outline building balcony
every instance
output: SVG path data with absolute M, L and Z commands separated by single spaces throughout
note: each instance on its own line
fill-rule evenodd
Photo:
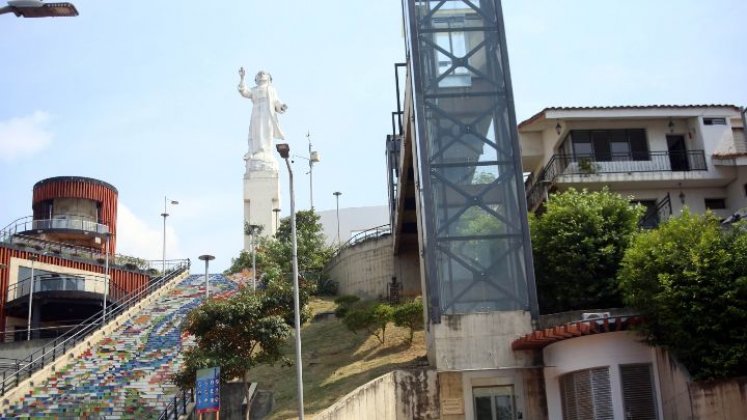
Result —
M 600 158 L 594 155 L 583 155 L 555 154 L 537 177 L 529 177 L 526 185 L 528 208 L 534 211 L 546 197 L 549 190 L 553 185 L 560 183 L 582 183 L 592 175 L 600 175 L 593 180 L 596 182 L 610 182 L 615 180 L 636 181 L 647 181 L 646 173 L 657 174 L 650 179 L 661 179 L 660 174 L 665 173 L 672 174 L 708 170 L 704 150 L 690 150 L 681 152 L 667 151 L 659 151 L 640 153 L 621 153 L 611 154 Z M 621 178 L 615 174 L 627 175 L 644 174 L 633 179 Z

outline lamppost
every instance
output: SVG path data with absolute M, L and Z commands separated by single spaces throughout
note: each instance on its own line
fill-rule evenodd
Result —
M 166 258 L 166 219 L 169 215 L 167 211 L 167 205 L 169 202 L 173 205 L 177 205 L 180 203 L 175 200 L 171 200 L 164 196 L 164 211 L 161 215 L 163 218 L 163 235 L 162 258 L 162 278 L 164 278 L 166 274 L 166 262 L 165 264 Z
M 39 0 L 8 0 L 6 6 L 0 7 L 0 14 L 12 13 L 19 17 L 30 18 L 53 17 L 71 17 L 78 16 L 78 12 L 74 5 L 66 2 L 62 3 L 44 3 Z
M 336 209 L 337 229 L 337 239 L 338 247 L 340 244 L 340 228 L 339 207 L 339 196 L 343 194 L 342 193 L 338 191 L 337 191 L 332 194 L 336 196 Z
M 206 254 L 198 257 L 199 260 L 201 260 L 205 261 L 205 299 L 207 300 L 209 297 L 209 292 L 208 273 L 209 261 L 210 261 L 216 258 L 215 257 L 211 255 Z
M 298 405 L 298 415 L 300 420 L 304 419 L 303 389 L 302 376 L 301 339 L 299 293 L 298 271 L 297 242 L 295 204 L 293 173 L 290 165 L 289 156 L 289 145 L 285 143 L 281 143 L 276 145 L 277 150 L 282 158 L 285 160 L 289 175 L 290 214 L 292 251 L 292 277 L 294 289 L 294 320 L 296 347 L 296 363 L 297 383 Z
M 254 241 L 255 235 L 259 230 L 260 226 L 258 225 L 250 224 L 249 226 L 248 224 L 250 236 L 250 244 L 252 255 L 252 277 L 253 291 L 256 292 L 256 246 Z
M 38 256 L 34 254 L 30 254 L 29 257 L 31 264 L 30 286 L 29 299 L 28 317 L 27 326 L 27 341 L 31 341 L 32 307 L 33 301 L 34 283 L 34 279 L 35 275 L 34 270 L 35 269 L 34 262 L 37 260 Z
M 275 230 L 276 232 L 279 226 L 279 214 L 281 211 L 281 209 L 279 208 L 274 208 L 273 211 L 275 214 Z
M 310 207 L 313 211 L 314 207 L 313 200 L 313 167 L 314 163 L 320 162 L 320 160 L 318 152 L 312 150 L 312 144 L 310 138 L 310 134 L 308 131 L 306 136 L 309 143 L 308 149 L 309 155 L 308 157 L 301 156 L 297 155 L 296 156 L 309 162 L 309 171 L 307 174 L 311 177 L 309 178 L 310 186 Z

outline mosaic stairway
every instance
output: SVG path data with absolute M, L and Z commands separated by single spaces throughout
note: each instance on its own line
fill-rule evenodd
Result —
M 177 390 L 168 378 L 181 366 L 180 354 L 183 347 L 192 343 L 189 338 L 180 336 L 180 326 L 187 312 L 199 305 L 204 295 L 204 275 L 197 276 L 193 275 L 186 278 L 166 295 L 140 312 L 80 357 L 58 371 L 47 381 L 34 389 L 0 418 L 95 418 L 118 419 L 134 418 L 145 419 L 157 418 Z M 228 293 L 235 288 L 234 284 L 221 275 L 210 275 L 211 295 Z

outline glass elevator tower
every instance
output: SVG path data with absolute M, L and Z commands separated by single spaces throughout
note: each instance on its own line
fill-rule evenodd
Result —
M 504 311 L 529 311 L 536 320 L 537 309 L 521 160 L 500 0 L 404 0 L 406 36 L 414 105 L 414 132 L 417 142 L 418 200 L 420 205 L 421 243 L 429 322 L 439 324 L 443 315 Z

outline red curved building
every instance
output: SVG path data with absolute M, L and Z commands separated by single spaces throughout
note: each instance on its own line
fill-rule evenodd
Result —
M 43 179 L 33 186 L 32 215 L 11 222 L 0 233 L 0 326 L 5 334 L 0 337 L 0 341 L 13 341 L 21 339 L 42 337 L 46 331 L 78 322 L 101 310 L 104 300 L 110 305 L 115 306 L 132 293 L 147 286 L 150 279 L 147 263 L 141 259 L 116 255 L 117 213 L 118 190 L 104 181 L 86 177 L 63 176 Z
M 37 236 L 43 239 L 67 243 L 75 245 L 104 250 L 105 242 L 101 239 L 110 234 L 109 252 L 116 253 L 116 225 L 118 192 L 116 188 L 106 182 L 91 178 L 68 176 L 43 179 L 33 186 L 33 222 L 27 234 Z

